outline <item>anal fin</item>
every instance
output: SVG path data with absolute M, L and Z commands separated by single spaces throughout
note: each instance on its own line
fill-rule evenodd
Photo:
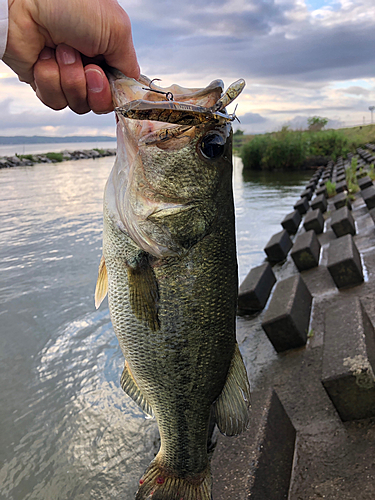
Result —
M 228 373 L 226 383 L 220 395 L 214 404 L 216 422 L 221 432 L 226 435 L 230 436 L 237 435 L 246 430 L 249 424 L 250 392 L 250 386 L 248 380 L 247 374 L 237 342 L 232 360 Z
M 125 362 L 125 366 L 123 372 L 121 376 L 120 384 L 125 393 L 133 399 L 140 407 L 149 417 L 154 418 L 153 410 L 148 400 L 144 397 L 135 380 L 130 370 L 129 366 L 127 362 Z
M 98 277 L 95 292 L 95 306 L 97 310 L 108 292 L 108 278 L 106 266 L 104 256 L 102 256 L 101 259 L 98 272 Z

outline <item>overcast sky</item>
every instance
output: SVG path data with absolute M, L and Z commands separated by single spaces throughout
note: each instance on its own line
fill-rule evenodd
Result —
M 349 126 L 371 122 L 371 114 L 367 107 L 375 103 L 375 0 L 204 0 L 119 0 L 132 20 L 134 41 L 142 72 L 152 78 L 162 78 L 161 86 L 176 83 L 185 86 L 205 86 L 215 79 L 221 78 L 227 86 L 239 78 L 245 78 L 247 85 L 238 101 L 237 113 L 241 121 L 240 128 L 248 132 L 275 131 L 285 124 L 298 128 L 304 127 L 309 116 L 317 115 L 329 118 L 332 126 Z M 68 110 L 54 112 L 41 104 L 27 85 L 20 83 L 8 67 L 0 61 L 0 135 L 81 135 L 114 134 L 114 119 L 112 115 L 96 116 L 91 113 L 79 117 Z

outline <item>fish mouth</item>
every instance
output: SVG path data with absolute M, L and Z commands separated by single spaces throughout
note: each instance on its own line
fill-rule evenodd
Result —
M 107 73 L 110 82 L 117 119 L 125 118 L 143 123 L 133 128 L 140 142 L 149 145 L 156 142 L 160 145 L 163 141 L 172 139 L 188 132 L 190 128 L 202 125 L 223 125 L 236 119 L 235 114 L 230 115 L 225 111 L 226 106 L 240 94 L 245 85 L 245 81 L 241 79 L 233 83 L 223 95 L 224 85 L 222 80 L 214 80 L 206 88 L 187 88 L 174 84 L 164 89 L 154 83 L 156 79 L 152 80 L 142 74 L 138 80 L 128 78 L 119 71 L 111 68 Z

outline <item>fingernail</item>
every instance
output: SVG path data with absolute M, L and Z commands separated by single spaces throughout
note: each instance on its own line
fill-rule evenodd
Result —
M 61 48 L 61 56 L 63 64 L 66 65 L 74 64 L 76 61 L 76 55 L 74 49 L 70 48 Z
M 85 72 L 87 85 L 87 89 L 92 92 L 97 93 L 98 93 L 102 91 L 104 86 L 103 77 L 102 73 L 98 70 L 94 69 L 86 69 Z
M 39 59 L 43 60 L 47 60 L 52 58 L 52 49 L 48 47 L 44 47 L 40 53 L 39 55 Z

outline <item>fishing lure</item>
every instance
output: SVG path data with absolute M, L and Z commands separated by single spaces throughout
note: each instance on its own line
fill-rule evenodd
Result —
M 128 103 L 123 106 L 115 108 L 116 113 L 130 119 L 157 121 L 179 125 L 194 126 L 209 122 L 219 124 L 223 124 L 234 121 L 236 117 L 235 113 L 229 115 L 225 110 L 226 106 L 235 100 L 242 91 L 245 85 L 245 81 L 241 79 L 232 83 L 220 99 L 210 108 L 174 101 L 172 93 L 168 92 L 167 93 L 151 88 L 151 84 L 154 80 L 150 81 L 148 90 L 166 95 L 167 101 L 159 101 L 135 100 Z

